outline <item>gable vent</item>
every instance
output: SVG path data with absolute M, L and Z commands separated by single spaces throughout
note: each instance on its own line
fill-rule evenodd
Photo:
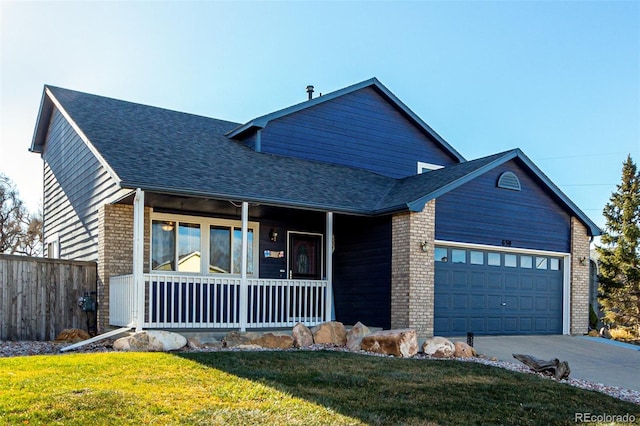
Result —
M 505 172 L 500 175 L 497 185 L 500 188 L 512 190 L 516 191 L 520 191 L 521 187 L 520 182 L 517 176 L 512 172 Z

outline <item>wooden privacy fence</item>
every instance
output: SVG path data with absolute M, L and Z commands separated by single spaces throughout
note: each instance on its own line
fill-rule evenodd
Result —
M 87 328 L 87 317 L 78 304 L 78 299 L 86 293 L 95 292 L 97 286 L 96 263 L 0 254 L 0 340 L 53 340 L 59 332 L 66 328 Z

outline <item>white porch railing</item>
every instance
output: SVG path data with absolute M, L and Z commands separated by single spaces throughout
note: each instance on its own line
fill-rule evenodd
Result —
M 326 313 L 331 311 L 327 307 L 329 300 L 327 295 L 328 281 L 316 280 L 247 279 L 247 292 L 241 293 L 242 278 L 159 274 L 144 274 L 145 288 L 145 311 L 144 328 L 205 328 L 209 329 L 222 328 L 266 328 L 293 327 L 298 321 L 310 326 L 327 321 Z M 130 325 L 133 319 L 135 294 L 133 275 L 110 277 L 110 324 L 118 326 Z M 246 304 L 246 318 L 241 318 L 241 303 Z M 245 294 L 246 300 L 240 300 L 241 294 Z

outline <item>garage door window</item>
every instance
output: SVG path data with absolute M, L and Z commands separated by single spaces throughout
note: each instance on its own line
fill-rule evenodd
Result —
M 452 249 L 452 262 L 455 263 L 466 263 L 466 251 L 464 250 L 456 249 Z
M 546 270 L 547 268 L 548 259 L 545 257 L 536 257 L 536 269 L 542 269 Z
M 526 269 L 532 269 L 533 265 L 533 260 L 531 256 L 521 256 L 520 259 L 520 267 Z
M 550 261 L 550 269 L 553 270 L 560 270 L 560 259 L 555 258 L 551 258 Z
M 484 254 L 483 252 L 475 251 L 470 251 L 470 263 L 476 265 L 483 265 L 484 263 Z
M 447 262 L 448 260 L 448 256 L 447 249 L 445 248 L 440 247 L 436 247 L 434 253 L 436 263 L 437 262 Z
M 501 257 L 500 253 L 488 253 L 488 265 L 491 266 L 501 266 Z
M 516 268 L 517 266 L 517 256 L 512 254 L 505 254 L 505 266 L 508 267 Z

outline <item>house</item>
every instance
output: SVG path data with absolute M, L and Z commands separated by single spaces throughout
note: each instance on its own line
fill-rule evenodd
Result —
M 468 161 L 375 78 L 314 98 L 260 117 L 243 124 L 202 117 L 45 85 L 31 148 L 44 159 L 44 235 L 47 256 L 98 262 L 99 329 L 115 326 L 173 329 L 247 329 L 289 327 L 300 321 L 310 326 L 329 319 L 388 328 L 415 328 L 420 336 L 476 334 L 573 334 L 587 332 L 589 293 L 589 243 L 601 231 L 519 148 Z

